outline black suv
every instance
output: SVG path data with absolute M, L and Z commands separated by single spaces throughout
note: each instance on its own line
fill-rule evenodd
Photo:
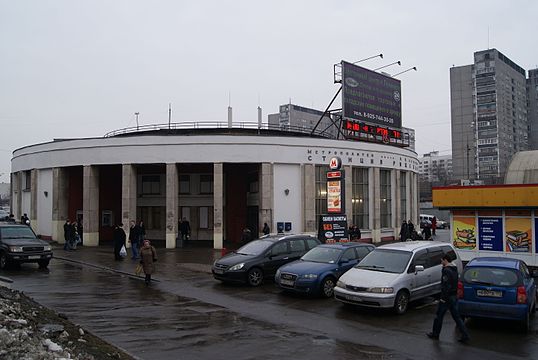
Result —
M 306 252 L 320 244 L 318 239 L 310 235 L 266 235 L 257 240 L 252 241 L 235 251 L 228 254 L 214 263 L 212 267 L 212 271 L 214 278 L 225 282 L 239 282 L 246 283 L 252 286 L 258 286 L 262 284 L 264 278 L 274 278 L 277 269 L 281 266 L 285 264 L 298 259 L 303 256 Z
M 18 264 L 31 262 L 38 263 L 40 268 L 46 268 L 48 265 L 53 255 L 51 246 L 48 242 L 38 239 L 32 229 L 28 225 L 10 224 L 0 224 L 0 269 L 5 269 L 12 264 Z

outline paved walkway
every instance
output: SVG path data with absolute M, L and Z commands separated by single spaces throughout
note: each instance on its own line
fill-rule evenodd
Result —
M 172 280 L 186 270 L 190 271 L 201 272 L 210 274 L 212 262 L 221 257 L 221 251 L 210 248 L 195 248 L 157 249 L 157 256 L 155 280 L 163 279 Z M 74 251 L 64 251 L 62 244 L 53 247 L 54 258 L 69 261 L 107 270 L 121 273 L 131 276 L 135 276 L 134 270 L 139 261 L 131 260 L 131 251 L 127 248 L 128 256 L 121 261 L 115 261 L 112 247 L 106 246 L 91 247 L 87 246 L 79 247 Z

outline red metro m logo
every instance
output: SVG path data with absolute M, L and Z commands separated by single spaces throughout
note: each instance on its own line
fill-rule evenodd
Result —
M 329 162 L 329 168 L 332 170 L 338 170 L 341 168 L 342 162 L 340 158 L 338 157 L 332 157 Z

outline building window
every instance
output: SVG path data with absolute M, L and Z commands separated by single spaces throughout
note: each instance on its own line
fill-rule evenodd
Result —
M 199 228 L 202 229 L 213 229 L 213 207 L 200 207 L 199 210 Z
M 354 167 L 352 170 L 352 223 L 362 229 L 369 229 L 368 207 L 369 202 L 368 191 L 368 168 L 358 168 Z
M 31 171 L 24 171 L 24 185 L 23 190 L 26 191 L 30 191 L 31 189 Z
M 200 175 L 200 194 L 213 194 L 213 175 Z
M 140 207 L 141 215 L 141 219 L 143 220 L 146 230 L 165 230 L 165 207 L 153 207 Z
M 142 187 L 142 195 L 160 195 L 160 176 L 158 175 L 144 175 L 141 177 Z
M 391 227 L 391 170 L 380 170 L 380 205 L 381 227 L 386 228 Z
M 180 194 L 190 194 L 190 175 L 180 175 L 179 184 L 179 190 Z
M 407 205 L 407 194 L 406 190 L 407 184 L 406 172 L 401 171 L 400 176 L 400 197 L 401 201 L 400 216 L 402 221 L 403 221 L 408 218 L 407 217 L 406 211 Z
M 322 214 L 327 214 L 327 186 L 326 173 L 329 169 L 329 167 L 325 165 L 315 165 L 315 192 L 316 190 L 315 199 L 315 208 L 316 220 L 318 220 Z

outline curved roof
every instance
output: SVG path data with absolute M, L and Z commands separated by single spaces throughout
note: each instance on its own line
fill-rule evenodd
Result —
M 532 151 L 522 151 L 515 154 L 512 159 L 505 176 L 505 184 L 533 184 L 538 183 L 538 150 L 534 150 Z

